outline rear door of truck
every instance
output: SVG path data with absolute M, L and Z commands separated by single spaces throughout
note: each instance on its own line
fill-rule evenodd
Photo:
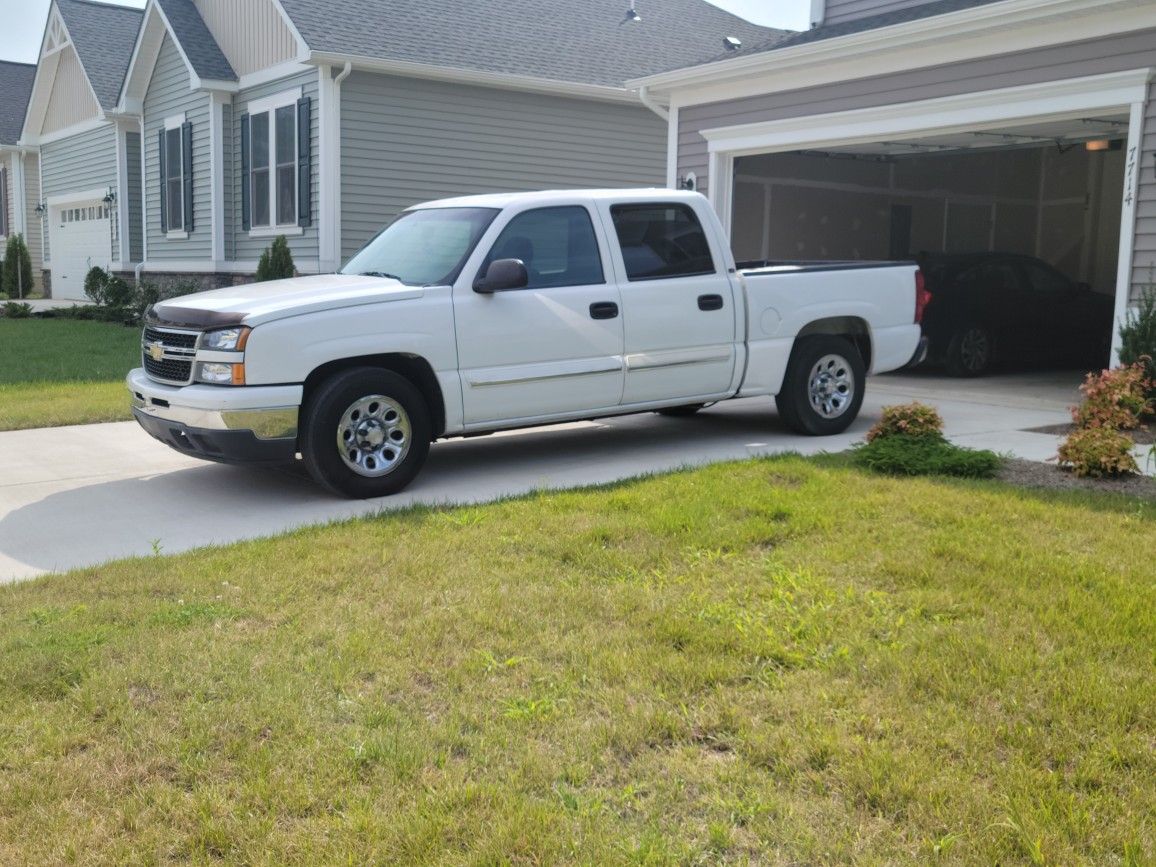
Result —
M 687 201 L 663 200 L 659 194 L 654 201 L 600 202 L 603 221 L 611 238 L 612 257 L 621 292 L 625 341 L 625 380 L 622 404 L 680 400 L 703 402 L 729 395 L 739 357 L 737 342 L 741 339 L 736 312 L 736 293 L 728 272 L 730 257 L 704 225 L 695 210 Z

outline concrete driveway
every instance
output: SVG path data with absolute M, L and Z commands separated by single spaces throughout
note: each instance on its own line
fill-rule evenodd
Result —
M 583 486 L 691 465 L 782 452 L 841 451 L 862 438 L 884 405 L 918 399 L 938 406 L 945 419 L 949 437 L 960 444 L 1009 452 L 1028 459 L 1045 460 L 1054 455 L 1060 438 L 1024 430 L 1069 421 L 1067 406 L 1076 401 L 1080 374 L 1019 374 L 965 382 L 917 373 L 871 379 L 861 416 L 846 434 L 822 439 L 794 436 L 783 427 L 769 398 L 723 402 L 690 419 L 669 419 L 650 414 L 521 431 L 435 444 L 424 472 L 405 494 L 380 500 L 348 502 L 324 494 L 301 472 L 248 469 L 210 464 L 180 456 L 148 437 L 133 422 L 0 433 L 0 582 L 156 551 L 171 553 L 278 533 L 292 528 L 394 509 L 415 503 L 432 504 L 478 502 L 539 489 Z

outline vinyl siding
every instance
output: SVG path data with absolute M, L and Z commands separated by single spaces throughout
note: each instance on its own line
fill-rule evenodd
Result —
M 679 115 L 678 173 L 696 172 L 704 192 L 709 184 L 707 143 L 700 130 L 873 107 L 1156 66 L 1156 29 L 1109 37 L 839 83 L 681 108 Z M 1156 149 L 1156 109 L 1149 98 L 1142 149 L 1144 170 L 1140 174 L 1134 265 L 1134 290 L 1147 278 L 1149 268 L 1156 267 L 1156 183 L 1151 170 L 1151 155 Z
M 30 153 L 25 155 L 24 168 L 25 195 L 24 199 L 26 208 L 25 221 L 26 226 L 25 239 L 33 265 L 35 283 L 40 286 L 41 276 L 40 272 L 43 259 L 43 220 L 35 211 L 36 205 L 41 201 L 39 171 L 39 157 L 35 154 Z
M 342 84 L 341 135 L 342 256 L 349 257 L 385 223 L 411 204 L 444 197 L 490 192 L 566 188 L 651 186 L 664 184 L 666 125 L 642 106 L 623 105 L 356 72 Z
M 842 23 L 871 16 L 909 9 L 926 4 L 934 0 L 827 0 L 824 23 L 828 25 Z
M 61 52 L 60 58 L 41 129 L 41 134 L 50 134 L 99 116 L 101 110 L 96 100 L 74 49 L 69 47 Z
M 191 91 L 187 69 L 173 41 L 166 36 L 144 100 L 144 132 L 146 204 L 145 227 L 148 237 L 148 258 L 150 265 L 172 261 L 210 260 L 211 256 L 211 204 L 210 200 L 211 166 L 208 93 Z M 161 230 L 160 191 L 158 136 L 165 125 L 165 118 L 183 113 L 192 126 L 193 175 L 193 228 L 187 239 L 168 239 Z
M 143 235 L 141 185 L 141 146 L 140 133 L 128 132 L 125 139 L 127 172 L 129 236 L 129 250 L 130 260 L 135 263 L 143 260 Z
M 242 2 L 235 0 L 194 0 L 195 5 L 228 61 L 238 75 L 243 75 L 294 59 L 297 51 L 297 43 L 284 18 L 271 0 L 249 0 Z
M 318 233 L 319 210 L 318 180 L 319 152 L 318 141 L 319 119 L 318 91 L 319 87 L 318 72 L 314 69 L 270 83 L 244 90 L 234 98 L 229 132 L 227 136 L 231 153 L 229 172 L 232 189 L 232 206 L 228 209 L 232 223 L 227 234 L 226 247 L 232 244 L 233 258 L 241 262 L 256 261 L 272 239 L 267 237 L 252 237 L 242 229 L 241 212 L 241 186 L 240 123 L 250 101 L 271 97 L 298 86 L 302 87 L 302 95 L 311 98 L 312 180 L 312 223 L 301 236 L 289 235 L 287 239 L 296 264 L 300 267 L 309 266 L 316 268 L 319 254 Z
M 92 130 L 42 145 L 40 157 L 42 161 L 41 171 L 43 186 L 41 197 L 45 201 L 52 197 L 86 191 L 115 187 L 117 182 L 115 128 L 110 122 Z M 45 260 L 51 258 L 47 234 L 43 240 Z

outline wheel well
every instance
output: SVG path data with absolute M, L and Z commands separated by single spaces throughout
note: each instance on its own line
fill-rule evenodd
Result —
M 858 317 L 832 317 L 808 323 L 797 335 L 797 340 L 808 336 L 823 335 L 845 337 L 853 343 L 859 352 L 866 370 L 871 370 L 872 354 L 872 346 L 869 328 L 865 320 Z
M 305 380 L 303 402 L 307 401 L 314 390 L 324 381 L 335 373 L 355 367 L 376 367 L 392 371 L 404 377 L 416 386 L 426 398 L 429 404 L 434 439 L 445 431 L 446 418 L 444 400 L 440 386 L 432 367 L 426 359 L 415 355 L 399 353 L 392 353 L 346 358 L 326 363 L 313 370 Z

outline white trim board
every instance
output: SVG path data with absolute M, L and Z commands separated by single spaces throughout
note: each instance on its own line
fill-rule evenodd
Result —
M 1010 122 L 1031 119 L 1034 123 L 1078 118 L 1087 111 L 1124 111 L 1145 99 L 1151 68 L 1001 89 L 878 107 L 702 130 L 711 152 L 727 152 L 730 156 L 870 143 L 885 138 L 902 139 L 997 128 Z
M 55 207 L 82 202 L 102 201 L 109 191 L 107 187 L 89 189 L 88 190 L 68 193 L 57 194 L 46 198 L 44 203 L 49 207 Z

